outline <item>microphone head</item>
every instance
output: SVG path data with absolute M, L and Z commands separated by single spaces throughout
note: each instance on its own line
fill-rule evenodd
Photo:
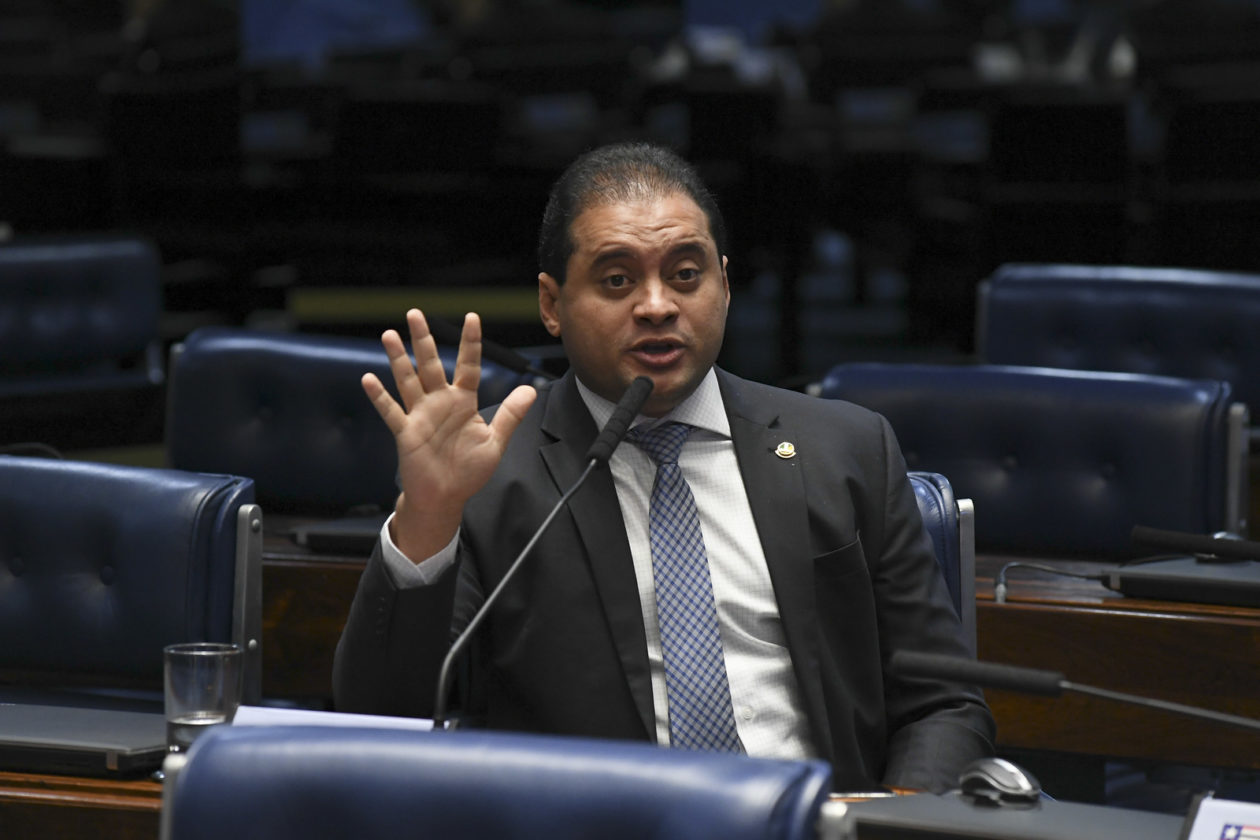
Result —
M 638 415 L 654 388 L 654 383 L 651 378 L 642 375 L 637 377 L 628 387 L 618 405 L 618 409 L 624 409 L 629 413 L 628 422 Z
M 632 421 L 639 413 L 654 387 L 653 381 L 645 376 L 639 376 L 627 388 L 600 434 L 592 444 L 587 453 L 587 459 L 607 463 L 616 447 L 624 437 Z

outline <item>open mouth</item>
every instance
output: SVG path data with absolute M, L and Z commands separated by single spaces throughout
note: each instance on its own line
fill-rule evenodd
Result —
M 633 353 L 644 362 L 653 365 L 663 365 L 672 363 L 683 353 L 682 345 L 674 341 L 663 340 L 661 341 L 649 341 L 641 342 L 633 348 Z

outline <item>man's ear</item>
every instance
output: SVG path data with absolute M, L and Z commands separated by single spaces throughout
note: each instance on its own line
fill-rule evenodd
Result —
M 548 333 L 554 337 L 559 338 L 561 334 L 560 322 L 557 311 L 561 288 L 560 283 L 553 277 L 545 272 L 538 274 L 539 308 L 541 320 Z
M 726 302 L 729 307 L 730 301 L 730 289 L 727 270 L 728 262 L 728 258 L 725 256 L 721 256 L 721 273 Z

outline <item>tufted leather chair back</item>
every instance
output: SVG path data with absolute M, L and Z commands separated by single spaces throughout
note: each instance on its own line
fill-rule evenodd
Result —
M 392 437 L 359 384 L 363 373 L 374 371 L 393 393 L 393 382 L 386 354 L 377 340 L 347 337 L 272 333 L 236 328 L 204 328 L 192 332 L 172 356 L 166 434 L 168 464 L 179 469 L 224 472 L 254 478 L 259 502 L 267 511 L 333 516 L 357 509 L 391 509 L 397 493 L 395 448 Z M 483 406 L 498 403 L 526 378 L 492 362 L 484 361 L 479 400 Z M 454 348 L 440 348 L 449 377 L 455 362 Z
M 975 554 L 974 507 L 970 499 L 956 499 L 951 483 L 946 477 L 938 473 L 911 470 L 908 474 L 925 528 L 930 537 L 951 598 L 963 624 L 964 633 L 974 654 L 976 640 L 975 617 Z
M 164 379 L 158 321 L 162 306 L 160 260 L 155 248 L 146 240 L 121 237 L 79 237 L 22 239 L 0 244 L 0 396 L 57 393 L 69 391 L 160 385 Z
M 1245 416 L 1232 401 L 1228 382 L 1010 366 L 857 363 L 838 365 L 828 372 L 818 389 L 821 397 L 846 399 L 882 413 L 894 427 L 909 468 L 947 474 L 956 493 L 973 501 L 976 511 L 976 551 L 1046 556 L 1088 556 L 1118 558 L 1128 556 L 1131 527 L 1139 524 L 1197 533 L 1244 529 L 1241 499 L 1246 483 L 1246 462 L 1241 443 Z
M 467 730 L 444 732 L 320 726 L 220 727 L 196 741 L 180 768 L 180 756 L 168 762 L 164 793 L 162 838 L 188 840 L 313 837 L 393 840 L 403 827 L 419 827 L 423 836 L 451 840 L 491 838 L 590 838 L 766 840 L 817 837 L 817 819 L 829 791 L 831 770 L 824 762 L 758 759 L 732 754 L 671 750 L 644 743 Z
M 253 482 L 239 477 L 55 459 L 0 456 L 0 640 L 0 681 L 9 681 L 3 674 L 21 674 L 32 683 L 160 688 L 163 645 L 184 641 L 237 641 L 247 649 L 246 697 L 257 696 L 261 609 L 258 590 L 261 552 L 261 515 L 253 500 Z
M 1150 374 L 1230 381 L 1235 400 L 1253 408 L 1260 403 L 1260 275 L 1166 268 L 1054 264 L 1009 264 L 999 267 L 980 288 L 976 346 L 980 359 L 987 363 Z

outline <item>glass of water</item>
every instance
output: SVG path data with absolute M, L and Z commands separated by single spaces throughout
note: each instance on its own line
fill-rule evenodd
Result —
M 212 726 L 232 722 L 241 698 L 243 655 L 239 645 L 225 643 L 194 642 L 170 645 L 164 648 L 164 698 L 168 751 L 184 753 L 198 736 Z

